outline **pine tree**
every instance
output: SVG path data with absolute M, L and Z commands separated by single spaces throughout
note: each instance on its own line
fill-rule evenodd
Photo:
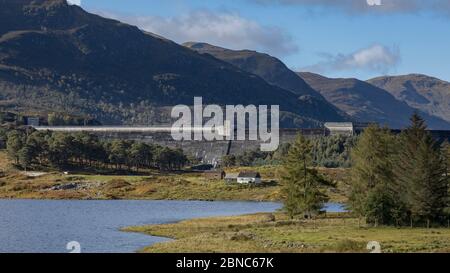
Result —
M 446 169 L 446 174 L 447 182 L 450 182 L 449 178 L 450 170 L 450 143 L 446 140 L 442 145 L 442 154 L 444 162 Z M 446 207 L 444 211 L 444 214 L 447 220 L 447 225 L 450 229 L 450 186 L 449 184 L 448 191 L 448 196 L 447 203 Z
M 423 119 L 415 113 L 411 119 L 411 126 L 406 129 L 401 136 L 395 171 L 398 196 L 402 198 L 408 209 L 410 216 L 411 227 L 414 220 L 427 223 L 428 228 L 431 221 L 441 220 L 439 219 L 444 216 L 444 211 L 447 206 L 448 198 L 448 181 L 446 173 L 446 166 L 439 149 L 429 133 L 426 130 L 426 125 Z
M 29 166 L 31 165 L 33 158 L 33 153 L 30 147 L 26 146 L 25 146 L 17 152 L 18 160 L 18 162 L 22 168 L 26 171 L 27 171 Z
M 317 213 L 322 209 L 324 204 L 328 199 L 326 195 L 321 192 L 321 187 L 328 184 L 325 180 L 321 178 L 316 170 L 308 168 L 311 162 L 311 143 L 301 135 L 298 135 L 294 143 L 290 146 L 289 151 L 284 161 L 282 179 L 285 186 L 284 191 L 285 198 L 284 203 L 284 208 L 292 219 L 296 216 L 307 216 L 311 218 L 313 214 Z
M 7 152 L 8 156 L 12 159 L 14 159 L 15 163 L 18 164 L 19 162 L 19 158 L 17 152 L 24 146 L 23 135 L 18 131 L 12 131 L 7 134 L 7 144 L 6 142 Z
M 352 160 L 351 178 L 352 190 L 350 197 L 350 209 L 361 218 L 365 218 L 367 222 L 375 224 L 382 223 L 386 224 L 395 221 L 392 216 L 391 211 L 395 209 L 394 199 L 392 192 L 393 171 L 391 158 L 393 153 L 394 139 L 387 129 L 383 129 L 376 126 L 371 126 L 366 129 L 353 149 L 351 154 Z
M 446 173 L 449 174 L 450 174 L 450 144 L 447 140 L 442 144 L 441 148 L 442 150 L 442 154 L 445 166 L 446 166 Z

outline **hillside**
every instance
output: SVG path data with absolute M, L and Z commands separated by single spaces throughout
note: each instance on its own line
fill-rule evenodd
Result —
M 315 106 L 317 110 L 330 117 L 337 115 L 337 111 L 341 115 L 345 115 L 329 102 L 325 100 L 323 96 L 311 87 L 301 78 L 294 72 L 287 67 L 283 62 L 276 58 L 267 54 L 249 50 L 232 50 L 205 43 L 195 42 L 189 42 L 182 44 L 185 46 L 202 54 L 208 54 L 218 59 L 222 60 L 239 68 L 245 71 L 256 75 L 260 77 L 270 84 L 277 86 L 290 91 L 299 96 L 301 100 Z
M 182 45 L 203 54 L 210 54 L 216 58 L 227 62 L 243 70 L 259 76 L 268 82 L 272 84 L 293 92 L 299 95 L 308 95 L 320 98 L 323 98 L 320 94 L 311 88 L 304 80 L 300 78 L 283 63 L 278 59 L 270 55 L 249 50 L 232 50 L 205 43 L 195 42 L 187 42 Z
M 434 116 L 450 121 L 450 83 L 430 76 L 417 74 L 411 74 L 409 75 L 384 77 L 380 77 L 368 80 L 369 83 L 385 90 L 389 92 L 399 100 L 404 102 L 412 107 Z
M 405 103 L 398 100 L 387 91 L 370 84 L 366 82 L 355 79 L 337 79 L 327 78 L 317 74 L 303 72 L 298 74 L 312 87 L 319 92 L 329 101 L 355 119 L 361 121 L 369 121 L 376 122 L 383 125 L 388 125 L 393 128 L 403 128 L 409 124 L 409 118 L 416 110 L 424 117 L 432 129 L 446 129 L 450 128 L 450 124 L 441 119 L 429 115 L 411 107 Z
M 203 96 L 204 103 L 231 104 L 278 104 L 288 117 L 284 125 L 308 127 L 317 126 L 323 121 L 345 119 L 334 110 L 318 107 L 318 102 L 309 98 L 301 98 L 289 91 L 269 84 L 259 77 L 208 55 L 201 54 L 158 36 L 140 30 L 136 27 L 88 13 L 79 7 L 67 4 L 65 0 L 22 0 L 18 1 L 0 0 L 0 77 L 0 108 L 41 113 L 58 111 L 76 114 L 91 114 L 102 122 L 112 124 L 148 124 L 167 121 L 167 107 L 179 104 L 193 104 L 193 96 Z

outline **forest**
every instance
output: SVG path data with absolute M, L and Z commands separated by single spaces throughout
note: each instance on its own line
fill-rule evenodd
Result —
M 436 142 L 427 130 L 424 120 L 415 113 L 411 118 L 411 125 L 402 131 L 400 135 L 393 135 L 389 129 L 373 125 L 367 128 L 359 138 L 350 152 L 351 166 L 348 178 L 351 190 L 348 205 L 349 210 L 359 219 L 373 226 L 385 225 L 398 226 L 423 226 L 429 228 L 433 226 L 450 226 L 450 202 L 448 173 L 450 156 L 450 145 L 446 142 L 442 144 Z M 305 217 L 310 218 L 320 213 L 329 196 L 324 193 L 323 188 L 330 185 L 318 172 L 314 167 L 315 142 L 299 135 L 294 143 L 292 143 L 283 161 L 281 172 L 284 186 L 284 207 L 290 217 Z
M 5 144 L 8 156 L 15 162 L 15 164 L 25 170 L 38 169 L 45 167 L 59 170 L 71 168 L 76 168 L 83 169 L 87 168 L 135 171 L 143 169 L 156 168 L 162 171 L 167 171 L 178 170 L 185 166 L 188 162 L 188 158 L 181 149 L 174 149 L 162 146 L 126 140 L 104 140 L 94 135 L 85 132 L 75 133 L 68 133 L 44 131 L 37 131 L 28 129 L 24 130 L 10 130 L 2 129 L 0 132 L 0 138 Z
M 314 137 L 309 139 L 311 146 L 311 162 L 313 166 L 317 167 L 336 168 L 340 167 L 347 168 L 351 166 L 350 153 L 351 150 L 357 142 L 358 136 L 340 135 L 333 135 L 331 136 L 326 136 Z M 259 150 L 253 150 L 245 151 L 241 154 L 224 156 L 222 159 L 222 163 L 225 167 L 242 166 L 279 165 L 283 163 L 283 160 L 287 155 L 292 144 L 290 143 L 281 143 L 278 149 L 273 152 L 263 152 Z

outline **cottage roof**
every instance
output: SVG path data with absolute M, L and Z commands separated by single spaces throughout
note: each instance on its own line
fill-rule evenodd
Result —
M 249 171 L 244 171 L 239 173 L 238 178 L 261 178 L 261 176 L 259 172 Z
M 226 173 L 225 179 L 237 179 L 239 174 L 237 173 Z
M 224 172 L 224 170 L 220 169 L 215 169 L 213 170 L 208 170 L 204 171 L 204 173 L 209 174 L 223 174 Z

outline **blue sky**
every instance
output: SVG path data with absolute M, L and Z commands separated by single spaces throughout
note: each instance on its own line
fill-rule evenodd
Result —
M 180 43 L 188 41 L 200 41 L 235 49 L 251 49 L 270 54 L 279 58 L 291 68 L 298 71 L 314 71 L 330 77 L 354 77 L 365 79 L 387 74 L 392 75 L 414 73 L 426 74 L 450 81 L 450 0 L 257 0 L 134 0 L 130 1 L 118 0 L 81 0 L 81 6 L 89 11 L 122 20 Z M 367 1 L 372 2 L 379 5 L 370 6 Z

